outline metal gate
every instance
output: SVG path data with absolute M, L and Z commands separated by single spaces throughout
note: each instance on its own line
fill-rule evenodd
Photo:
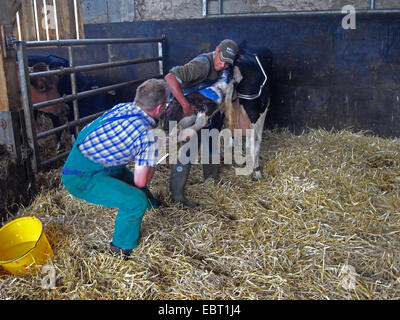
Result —
M 51 163 L 66 157 L 68 155 L 68 151 L 49 159 L 40 159 L 38 144 L 39 140 L 67 129 L 74 128 L 78 131 L 78 127 L 88 123 L 103 114 L 105 111 L 83 118 L 79 118 L 78 100 L 91 96 L 133 85 L 138 84 L 150 78 L 159 78 L 163 76 L 163 43 L 165 36 L 157 38 L 104 39 L 62 40 L 33 42 L 17 41 L 16 45 L 19 73 L 21 81 L 21 93 L 24 112 L 25 123 L 26 143 L 29 150 L 29 156 L 33 173 L 37 173 Z M 74 59 L 73 48 L 77 46 L 103 45 L 122 44 L 134 44 L 137 43 L 156 43 L 158 46 L 158 56 L 152 57 L 95 64 L 75 66 Z M 78 93 L 77 89 L 75 73 L 80 72 L 105 69 L 149 62 L 158 62 L 159 66 L 159 73 L 143 79 L 136 79 L 100 88 Z M 30 80 L 38 77 L 58 75 L 65 75 L 71 73 L 71 82 L 72 94 L 57 99 L 34 104 L 32 102 L 30 86 Z M 35 73 L 29 73 L 28 66 L 27 48 L 40 48 L 41 47 L 66 47 L 68 50 L 70 67 Z M 68 122 L 64 125 L 44 132 L 37 133 L 34 118 L 34 110 L 64 102 L 69 102 L 73 100 L 74 117 L 74 121 Z

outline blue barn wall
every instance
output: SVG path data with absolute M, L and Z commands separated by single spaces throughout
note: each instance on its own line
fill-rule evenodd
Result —
M 221 39 L 230 38 L 240 42 L 246 39 L 251 45 L 267 46 L 272 52 L 274 57 L 273 72 L 273 99 L 266 127 L 285 127 L 296 133 L 300 133 L 307 128 L 341 129 L 350 127 L 354 130 L 370 130 L 375 134 L 386 137 L 400 137 L 400 14 L 358 14 L 356 30 L 343 30 L 342 25 L 343 15 L 281 17 L 277 16 L 232 17 L 182 20 L 152 21 L 85 25 L 86 38 L 147 37 L 166 36 L 165 47 L 165 72 L 175 65 L 184 63 L 199 53 L 213 50 Z M 106 73 L 109 81 L 120 81 L 152 75 L 157 72 L 157 66 L 149 64 L 136 69 Z M 131 48 L 120 46 L 112 49 L 113 55 L 119 58 L 125 58 L 136 51 L 139 57 L 154 51 L 147 44 Z M 133 99 L 133 90 L 126 90 L 118 95 L 121 100 Z M 86 53 L 82 52 L 81 59 L 91 61 L 93 54 L 91 50 Z

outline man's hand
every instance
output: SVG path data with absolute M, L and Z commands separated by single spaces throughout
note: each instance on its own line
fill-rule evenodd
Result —
M 184 115 L 185 117 L 193 115 L 196 109 L 197 108 L 193 105 L 189 103 L 184 107 L 182 105 Z
M 170 90 L 173 95 L 182 107 L 184 115 L 185 116 L 189 116 L 194 114 L 196 108 L 187 101 L 185 97 L 175 76 L 171 73 L 169 73 L 164 78 L 167 83 Z
M 135 166 L 134 173 L 134 181 L 135 185 L 139 188 L 144 188 L 151 180 L 153 176 L 155 170 L 153 167 L 141 166 Z

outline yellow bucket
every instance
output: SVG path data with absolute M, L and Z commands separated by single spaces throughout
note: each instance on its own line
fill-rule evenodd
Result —
M 41 221 L 35 217 L 22 217 L 14 220 L 3 226 L 0 230 L 0 265 L 8 272 L 12 274 L 23 274 L 38 265 L 46 263 L 51 257 L 52 259 L 54 255 L 49 243 L 43 231 L 43 226 Z

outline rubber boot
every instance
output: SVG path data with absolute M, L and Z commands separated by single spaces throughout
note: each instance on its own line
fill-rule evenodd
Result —
M 117 255 L 121 257 L 125 260 L 127 260 L 131 254 L 132 250 L 133 249 L 123 249 L 116 246 L 111 242 L 110 245 L 110 250 L 112 253 Z
M 203 164 L 203 173 L 204 181 L 208 179 L 208 178 L 212 178 L 217 181 L 219 180 L 219 164 Z
M 187 207 L 193 208 L 197 205 L 189 201 L 185 197 L 184 192 L 186 183 L 190 170 L 191 166 L 190 164 L 184 165 L 178 163 L 171 165 L 170 184 L 170 190 L 172 198 L 174 202 L 178 202 L 182 204 Z

